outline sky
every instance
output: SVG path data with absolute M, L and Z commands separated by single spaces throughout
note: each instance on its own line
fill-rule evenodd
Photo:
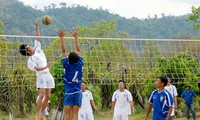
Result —
M 120 16 L 128 18 L 135 17 L 142 19 L 143 18 L 147 18 L 148 16 L 153 17 L 156 13 L 158 17 L 163 13 L 166 15 L 173 15 L 177 16 L 182 15 L 189 13 L 191 13 L 191 7 L 193 6 L 197 7 L 200 6 L 200 0 L 18 0 L 24 3 L 25 5 L 29 5 L 33 7 L 37 6 L 38 9 L 43 9 L 44 6 L 47 6 L 54 2 L 59 7 L 59 3 L 63 2 L 67 3 L 68 7 L 74 4 L 84 6 L 88 6 L 88 8 L 94 8 L 94 9 L 102 7 L 105 11 L 105 9 L 109 10 L 109 12 L 117 14 L 121 15 Z

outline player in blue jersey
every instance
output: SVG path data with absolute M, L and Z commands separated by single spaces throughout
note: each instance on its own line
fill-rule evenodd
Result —
M 152 120 L 171 120 L 171 115 L 173 103 L 173 99 L 171 95 L 168 91 L 163 88 L 167 85 L 168 81 L 167 77 L 161 77 L 163 76 L 159 77 L 158 77 L 156 82 L 156 86 L 157 90 L 154 90 L 151 94 L 148 100 L 149 104 L 147 112 L 145 119 L 146 120 L 147 120 L 150 112 L 151 112 L 151 111 L 153 107 L 153 113 Z
M 72 111 L 72 120 L 77 120 L 78 118 L 78 112 L 82 102 L 81 84 L 82 80 L 82 74 L 83 60 L 81 56 L 80 58 L 80 46 L 78 40 L 79 29 L 74 29 L 72 32 L 72 34 L 75 39 L 76 48 L 77 52 L 71 52 L 68 57 L 66 54 L 66 51 L 64 45 L 64 41 L 65 31 L 63 30 L 59 30 L 58 33 L 59 36 L 61 41 L 62 55 L 62 64 L 65 70 L 64 75 L 64 85 L 65 89 L 64 102 L 64 120 L 69 120 L 71 111 Z
M 197 96 L 194 92 L 195 91 L 191 90 L 191 86 L 189 85 L 188 84 L 185 88 L 187 89 L 181 94 L 181 96 L 184 100 L 185 103 L 186 113 L 187 120 L 191 119 L 190 118 L 190 114 L 189 112 L 191 109 L 193 119 L 196 120 L 196 115 L 193 104 L 193 98 Z

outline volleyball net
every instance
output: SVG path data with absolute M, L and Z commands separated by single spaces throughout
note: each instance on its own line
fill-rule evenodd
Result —
M 125 80 L 127 84 L 127 89 L 137 96 L 141 97 L 149 94 L 150 91 L 155 88 L 155 81 L 157 76 L 168 76 L 172 79 L 172 83 L 176 85 L 179 93 L 183 90 L 185 84 L 190 84 L 194 90 L 198 90 L 198 83 L 200 75 L 199 73 L 200 63 L 200 40 L 178 39 L 143 39 L 121 38 L 90 38 L 80 37 L 79 39 L 81 50 L 81 55 L 83 58 L 84 63 L 83 72 L 83 81 L 94 87 L 98 87 L 101 95 L 105 95 L 105 97 L 109 97 L 112 93 L 112 91 L 117 89 L 118 81 L 121 80 Z M 28 44 L 32 47 L 36 36 L 23 36 L 1 35 L 0 40 L 0 110 L 12 113 L 17 112 L 29 112 L 34 109 L 36 96 L 37 96 L 36 87 L 36 74 L 32 71 L 28 70 L 27 65 L 28 57 L 20 55 L 19 50 L 20 44 Z M 63 90 L 64 93 L 63 78 L 63 68 L 61 64 L 61 52 L 60 41 L 57 37 L 41 36 L 41 44 L 48 61 L 53 63 L 50 69 L 56 83 L 56 88 L 52 91 L 54 94 L 51 99 L 55 99 L 58 101 L 59 97 L 59 93 Z M 68 53 L 74 51 L 76 51 L 74 39 L 68 36 L 65 40 L 65 46 Z

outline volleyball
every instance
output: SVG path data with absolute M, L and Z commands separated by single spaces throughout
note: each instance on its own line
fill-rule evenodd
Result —
M 42 22 L 44 25 L 48 25 L 52 22 L 52 18 L 50 16 L 46 15 L 45 15 L 42 20 Z

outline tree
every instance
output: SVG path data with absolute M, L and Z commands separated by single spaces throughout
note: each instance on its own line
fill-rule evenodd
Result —
M 6 65 L 4 64 L 7 60 L 7 52 L 9 51 L 7 43 L 8 43 L 7 39 L 3 38 L 0 38 L 0 62 L 1 60 L 0 65 L 0 92 L 1 90 L 0 95 L 0 101 L 1 101 L 0 105 L 0 109 L 3 111 L 9 112 L 10 113 L 12 112 L 11 107 L 11 98 L 12 96 L 10 90 L 11 92 L 10 83 L 8 78 L 8 74 L 6 74 L 6 68 L 4 66 Z M 4 23 L 0 22 L 0 35 L 4 34 L 5 30 L 3 30 Z
M 3 22 L 0 21 L 0 35 L 1 35 L 5 33 L 4 26 Z
M 85 70 L 83 75 L 84 75 L 85 80 L 86 80 L 95 86 L 95 85 L 99 85 L 101 89 L 102 107 L 103 108 L 109 108 L 110 106 L 111 101 L 111 97 L 113 93 L 117 88 L 118 80 L 124 80 L 128 83 L 131 83 L 126 87 L 132 86 L 133 80 L 132 76 L 135 68 L 134 63 L 134 58 L 131 52 L 126 46 L 131 43 L 127 43 L 122 40 L 104 40 L 98 39 L 100 40 L 84 40 L 84 42 L 82 42 L 82 45 L 86 45 L 87 47 L 86 51 L 84 55 L 85 66 L 87 66 L 87 70 Z M 83 27 L 79 26 L 79 27 L 81 31 L 81 36 L 94 37 L 109 37 L 115 35 L 116 37 L 120 36 L 120 38 L 122 34 L 116 33 L 114 31 L 116 27 L 116 24 L 114 20 L 108 21 L 103 20 L 99 22 L 94 22 L 90 28 Z M 126 34 L 123 30 L 123 35 L 127 35 Z
M 61 1 L 60 6 L 65 7 L 66 7 L 67 3 L 63 2 L 62 3 Z
M 140 100 L 139 102 L 144 109 L 144 104 L 141 103 L 144 103 L 146 98 L 155 87 L 151 84 L 154 83 L 156 77 L 157 77 L 154 71 L 158 62 L 157 60 L 161 57 L 161 55 L 159 47 L 156 43 L 156 41 L 150 40 L 148 41 L 139 41 L 143 44 L 141 49 L 142 49 L 140 56 L 141 59 L 138 61 L 139 65 L 139 69 L 137 75 L 136 83 L 137 91 L 142 95 L 138 95 L 138 100 Z M 140 83 L 142 84 L 139 84 Z M 139 97 L 140 96 L 142 97 Z
M 194 21 L 195 23 L 193 26 L 194 29 L 200 29 L 200 6 L 196 8 L 197 7 L 192 6 L 192 14 L 188 17 L 187 21 Z
M 56 4 L 55 3 L 51 3 L 52 9 L 55 9 L 56 8 Z
M 11 86 L 10 88 L 11 84 L 6 73 L 5 74 L 5 70 L 1 68 L 0 71 L 0 109 L 1 111 L 5 111 L 9 113 L 12 113 L 12 104 L 11 106 L 12 102 L 11 103 L 12 99 Z
M 45 6 L 43 7 L 46 12 L 48 10 L 48 6 Z
M 104 20 L 102 20 L 98 22 L 93 22 L 91 27 L 87 27 L 79 26 L 81 32 L 80 36 L 91 37 L 108 37 L 112 36 L 112 32 L 116 29 L 116 22 L 115 20 L 107 21 L 103 19 Z M 125 32 L 124 33 L 125 35 Z
M 186 53 L 180 53 L 180 54 L 169 59 L 163 58 L 159 58 L 157 66 L 159 68 L 154 71 L 157 75 L 171 76 L 173 81 L 176 85 L 179 96 L 184 89 L 185 85 L 185 84 L 190 83 L 192 87 L 193 85 L 195 89 L 193 90 L 197 91 L 198 90 L 196 86 L 198 82 L 199 72 L 199 66 L 197 62 L 191 56 Z M 195 84 L 191 84 L 193 83 L 195 83 Z
M 31 75 L 33 74 L 28 74 L 28 69 L 23 67 L 26 66 L 25 58 L 20 58 L 20 56 L 18 50 L 19 45 L 19 41 L 14 38 L 10 38 L 8 41 L 5 37 L 0 37 L 0 74 L 0 85 L 1 83 L 0 91 L 1 89 L 0 96 L 0 109 L 7 112 L 12 113 L 13 111 L 17 111 L 21 112 L 19 114 L 20 116 L 26 114 L 26 112 L 31 112 L 31 111 L 33 107 L 33 102 L 35 105 L 35 91 L 32 86 L 29 86 L 34 84 L 34 81 L 31 80 L 36 78 Z M 2 26 L 3 28 L 3 24 L 2 23 L 0 30 L 6 31 L 3 29 L 1 29 Z M 5 32 L 0 32 L 2 33 L 4 33 Z
M 33 31 L 34 27 L 34 23 L 35 19 L 40 19 L 46 14 L 53 16 L 53 23 L 51 26 L 41 27 L 40 31 L 42 36 L 52 36 L 57 35 L 56 31 L 61 28 L 69 29 L 73 27 L 78 25 L 88 27 L 92 27 L 91 23 L 94 21 L 98 22 L 103 19 L 106 21 L 115 20 L 117 26 L 116 27 L 115 32 L 124 31 L 128 33 L 127 37 L 142 38 L 175 38 L 184 36 L 189 33 L 193 36 L 197 36 L 199 35 L 198 31 L 194 31 L 190 26 L 194 24 L 191 22 L 184 22 L 188 15 L 178 16 L 179 17 L 171 16 L 164 16 L 160 18 L 155 19 L 156 17 L 151 18 L 142 20 L 137 18 L 131 19 L 127 19 L 118 15 L 102 9 L 95 9 L 84 7 L 79 5 L 65 6 L 65 2 L 62 7 L 51 9 L 53 8 L 51 4 L 48 6 L 44 7 L 44 11 L 35 9 L 29 6 L 26 6 L 19 2 L 19 0 L 6 0 L 8 1 L 2 0 L 6 2 L 1 1 L 0 8 L 0 20 L 4 23 L 7 30 L 6 34 L 23 35 L 34 35 Z M 109 36 L 112 37 L 114 36 Z
M 110 107 L 111 99 L 110 97 L 116 89 L 118 80 L 124 79 L 125 81 L 133 83 L 132 80 L 132 75 L 135 71 L 134 61 L 135 61 L 130 50 L 126 47 L 129 43 L 122 40 L 85 40 L 80 39 L 80 43 L 82 47 L 83 52 L 82 54 L 84 62 L 83 76 L 83 80 L 93 85 L 96 90 L 99 86 L 101 88 L 102 108 Z M 108 21 L 102 20 L 101 22 L 93 22 L 92 27 L 88 27 L 78 26 L 80 30 L 80 37 L 109 37 L 114 35 L 117 37 L 122 35 L 115 32 L 116 24 L 114 20 Z M 44 49 L 47 56 L 51 55 L 50 58 L 56 58 L 51 56 L 57 56 L 61 53 L 58 49 L 60 44 L 59 39 L 55 40 L 48 46 Z M 53 73 L 57 73 L 54 77 L 58 84 L 63 85 L 62 76 L 63 71 L 59 57 L 57 61 L 54 65 L 58 67 L 52 67 Z M 68 44 L 67 51 L 74 51 L 75 49 L 73 45 L 73 40 L 69 39 L 64 42 Z M 122 34 L 126 35 L 125 30 Z M 128 87 L 132 85 L 133 84 L 128 84 Z M 61 92 L 55 95 L 61 94 Z M 55 88 L 55 92 L 57 91 Z
M 1 63 L 0 64 L 0 68 L 1 68 L 3 63 L 7 60 L 7 56 L 6 55 L 8 51 L 7 40 L 4 38 L 0 38 L 0 59 Z M 0 20 L 0 35 L 4 34 L 5 30 L 3 29 L 4 25 Z

